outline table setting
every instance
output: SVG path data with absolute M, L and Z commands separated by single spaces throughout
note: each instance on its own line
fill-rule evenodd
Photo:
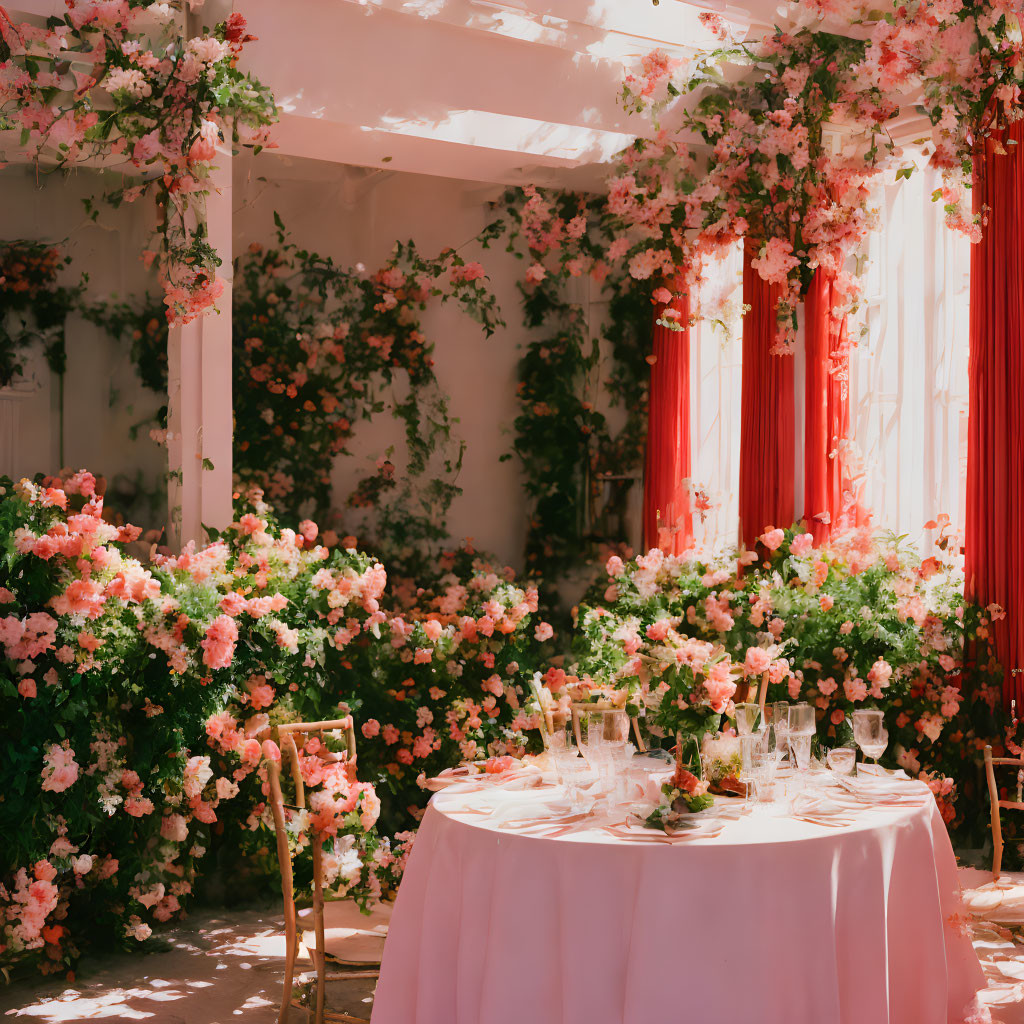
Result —
M 816 740 L 814 708 L 803 703 L 728 704 L 714 733 L 677 733 L 675 745 L 663 750 L 615 695 L 555 704 L 542 693 L 545 750 L 537 757 L 489 759 L 436 783 L 392 918 L 373 1015 L 374 1024 L 612 1024 L 654 1021 L 925 1024 L 962 1021 L 983 980 L 971 945 L 958 928 L 957 866 L 929 786 L 878 764 L 887 740 L 879 711 L 855 712 L 851 730 L 856 745 L 826 749 Z

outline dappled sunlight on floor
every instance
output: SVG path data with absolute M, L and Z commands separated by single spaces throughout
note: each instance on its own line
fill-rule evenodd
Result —
M 247 1024 L 271 1024 L 277 1019 L 284 954 L 283 924 L 280 915 L 264 911 L 214 912 L 199 912 L 178 927 L 160 934 L 173 948 L 150 955 L 113 954 L 95 962 L 86 957 L 83 969 L 72 985 L 63 980 L 33 985 L 23 982 L 0 992 L 0 1006 L 5 1019 L 48 1022 L 83 1021 L 147 1021 L 151 1024 L 217 1024 L 242 1018 Z M 301 1020 L 304 1015 L 296 1012 L 293 1019 Z
M 285 948 L 282 915 L 267 911 L 206 911 L 198 912 L 177 927 L 158 933 L 172 948 L 149 955 L 121 953 L 94 958 L 85 957 L 82 969 L 73 984 L 62 979 L 31 983 L 25 980 L 7 989 L 0 988 L 0 1016 L 4 1021 L 57 1022 L 88 1021 L 118 1022 L 144 1021 L 148 1024 L 223 1024 L 241 1019 L 246 1024 L 276 1024 L 280 1004 Z M 327 1006 L 368 1020 L 375 979 L 356 979 L 328 984 Z M 291 1024 L 305 1024 L 307 1012 L 293 1008 L 290 1019 Z M 296 967 L 299 974 L 311 970 L 310 962 L 303 952 Z
M 990 1009 L 993 1022 L 1000 1024 L 1024 1024 L 1024 873 L 1004 873 L 996 883 L 990 873 L 970 868 L 961 868 L 959 873 L 964 892 L 964 907 L 973 919 L 973 943 L 983 967 L 988 986 L 979 998 Z

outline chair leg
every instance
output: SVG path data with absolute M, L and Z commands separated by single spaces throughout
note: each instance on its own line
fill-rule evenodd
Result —
M 326 975 L 325 936 L 322 882 L 322 837 L 314 833 L 313 842 L 313 911 L 316 945 L 314 959 L 317 976 L 316 1011 L 315 1024 L 324 1024 Z
M 286 957 L 281 1008 L 279 1016 L 279 1024 L 287 1024 L 289 1010 L 291 1003 L 298 943 L 297 927 L 294 903 L 289 899 L 285 900 L 285 923 Z
M 993 880 L 998 882 L 1001 873 L 1002 843 L 1001 835 L 997 834 L 993 836 L 994 857 L 993 855 Z

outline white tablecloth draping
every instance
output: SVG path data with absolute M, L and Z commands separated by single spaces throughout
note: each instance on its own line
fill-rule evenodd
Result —
M 934 800 L 857 810 L 854 822 L 837 828 L 757 813 L 729 821 L 718 835 L 674 844 L 627 842 L 594 828 L 547 838 L 502 831 L 500 821 L 544 813 L 557 789 L 512 792 L 457 786 L 433 797 L 419 832 L 392 916 L 372 1018 L 374 1024 L 846 1024 L 961 1024 L 984 978 L 959 918 L 955 860 Z

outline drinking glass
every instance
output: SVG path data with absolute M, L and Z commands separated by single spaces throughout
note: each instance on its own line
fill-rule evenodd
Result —
M 558 780 L 564 789 L 569 802 L 570 813 L 578 813 L 582 808 L 582 797 L 581 790 L 589 770 L 587 762 L 574 745 L 551 752 Z
M 850 775 L 854 770 L 856 759 L 856 751 L 848 747 L 838 747 L 829 751 L 827 755 L 827 763 L 834 775 Z
M 813 735 L 816 729 L 814 708 L 805 701 L 789 706 L 788 721 L 788 731 L 790 736 L 805 735 Z
M 590 766 L 600 778 L 604 789 L 612 787 L 613 759 L 620 760 L 629 736 L 629 716 L 623 709 L 579 709 L 580 736 L 583 754 Z
M 759 705 L 752 703 L 739 703 L 734 706 L 737 735 L 742 737 L 754 733 L 760 711 Z
M 774 802 L 776 793 L 776 776 L 778 765 L 774 749 L 768 750 L 766 744 L 757 746 L 753 754 L 752 782 L 757 805 L 765 805 Z
M 877 765 L 879 757 L 884 753 L 888 743 L 888 734 L 884 727 L 884 721 L 883 712 L 878 709 L 857 709 L 852 714 L 854 738 L 866 758 L 872 758 Z
M 815 730 L 815 709 L 805 701 L 789 706 L 788 721 L 788 736 L 790 748 L 797 768 L 802 775 L 808 771 L 810 760 L 811 743 Z
M 804 773 L 809 769 L 812 735 L 807 733 L 793 735 L 791 734 L 789 740 L 790 746 L 796 766 L 799 772 Z
M 772 726 L 774 730 L 776 739 L 776 758 L 781 761 L 787 756 L 789 731 L 788 724 L 789 704 L 785 702 L 776 702 L 772 707 Z
M 735 715 L 736 731 L 740 740 L 741 760 L 741 769 L 740 780 L 749 784 L 752 778 L 752 749 L 758 740 L 758 736 L 754 731 L 760 711 L 758 704 L 748 703 L 735 704 Z

